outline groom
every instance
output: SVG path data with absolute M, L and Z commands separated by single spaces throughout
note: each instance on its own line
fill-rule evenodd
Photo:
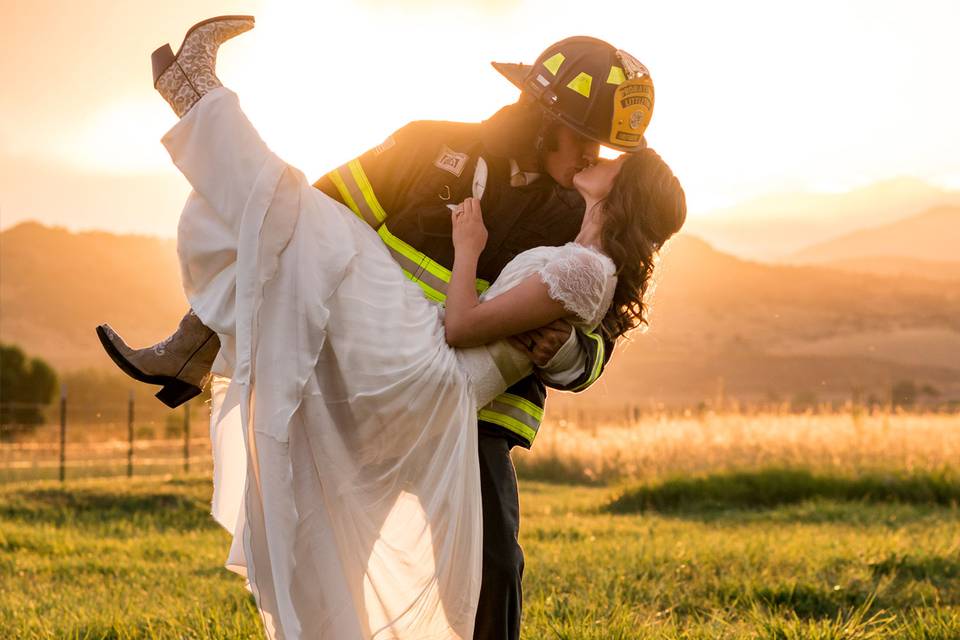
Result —
M 489 239 L 478 265 L 477 291 L 484 290 L 516 254 L 536 246 L 565 244 L 577 236 L 585 205 L 572 186 L 573 175 L 596 160 L 600 143 L 628 153 L 646 146 L 642 135 L 652 115 L 653 91 L 646 68 L 629 55 L 593 38 L 573 37 L 549 46 L 532 66 L 494 63 L 495 68 L 523 91 L 519 100 L 480 124 L 419 121 L 403 127 L 377 147 L 323 176 L 314 186 L 348 207 L 374 228 L 408 277 L 420 286 L 427 297 L 442 305 L 453 262 L 450 208 L 470 196 L 480 199 Z M 613 346 L 598 334 L 580 334 L 562 321 L 513 339 L 541 369 L 512 387 L 479 411 L 479 458 L 483 513 L 483 575 L 474 637 L 486 639 L 519 638 L 523 553 L 518 543 L 519 507 L 516 477 L 509 450 L 514 446 L 531 447 L 543 416 L 545 386 L 577 392 L 590 386 L 600 376 Z M 180 380 L 172 389 L 197 388 L 201 379 L 182 381 L 184 370 L 195 376 L 209 371 L 216 348 L 216 336 L 189 312 L 177 333 L 155 347 L 134 351 L 105 325 L 98 330 L 110 356 L 128 373 L 142 380 L 149 377 Z M 182 395 L 161 398 L 170 405 L 185 401 Z

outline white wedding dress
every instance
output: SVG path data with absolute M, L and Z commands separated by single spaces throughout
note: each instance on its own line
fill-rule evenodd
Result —
M 480 585 L 482 536 L 476 425 L 476 410 L 533 369 L 527 359 L 503 341 L 476 349 L 454 350 L 445 343 L 441 308 L 426 300 L 417 286 L 404 277 L 375 232 L 343 206 L 312 187 L 304 176 L 271 153 L 240 109 L 236 95 L 222 87 L 205 95 L 162 139 L 173 160 L 194 187 L 178 224 L 178 247 L 186 296 L 200 319 L 219 334 L 223 348 L 214 368 L 211 432 L 214 456 L 213 516 L 234 536 L 226 566 L 247 578 L 270 638 L 393 639 L 471 638 Z M 581 328 L 595 328 L 609 305 L 615 281 L 613 263 L 600 252 L 574 244 L 534 249 L 515 257 L 483 297 L 494 297 L 536 272 Z

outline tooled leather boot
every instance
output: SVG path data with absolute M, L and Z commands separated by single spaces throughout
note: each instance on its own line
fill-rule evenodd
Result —
M 166 339 L 150 347 L 132 350 L 108 324 L 99 325 L 96 330 L 99 338 L 108 355 L 128 375 L 141 382 L 164 385 L 155 396 L 170 408 L 176 407 L 199 394 L 210 372 L 214 360 L 221 347 L 217 334 L 203 324 L 191 309 L 182 319 L 177 330 Z
M 219 46 L 225 41 L 254 28 L 254 16 L 228 15 L 209 19 L 196 24 L 188 30 L 176 55 L 174 55 L 168 43 L 153 52 L 152 58 L 154 86 L 171 106 L 178 117 L 182 117 L 204 94 L 222 85 L 215 73 L 216 57 Z

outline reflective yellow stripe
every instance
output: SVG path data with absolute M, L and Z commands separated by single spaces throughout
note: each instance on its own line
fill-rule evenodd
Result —
M 499 425 L 515 433 L 532 444 L 537 432 L 518 420 L 510 416 L 487 409 L 483 409 L 478 412 L 478 419 L 484 421 Z
M 543 420 L 544 413 L 542 408 L 531 402 L 525 398 L 512 394 L 504 393 L 496 397 L 497 401 L 503 402 L 511 405 L 521 410 L 535 418 L 538 422 Z
M 599 334 L 595 333 L 585 334 L 597 343 L 597 349 L 592 369 L 589 377 L 585 382 L 571 391 L 578 391 L 587 387 L 597 380 L 602 370 L 605 353 L 605 347 L 602 339 Z
M 543 63 L 543 66 L 547 68 L 551 73 L 553 75 L 555 75 L 565 59 L 565 57 L 562 53 L 558 52 Z
M 566 86 L 587 98 L 589 98 L 591 93 L 592 76 L 584 72 L 580 72 L 574 79 L 569 82 Z
M 377 199 L 367 177 L 360 164 L 359 160 L 356 159 L 349 162 L 347 165 L 355 181 L 361 192 L 364 199 L 378 221 L 381 222 L 387 217 L 385 211 Z
M 374 211 L 370 208 L 367 197 L 362 191 L 354 173 L 348 165 L 342 165 L 328 175 L 337 187 L 345 201 L 357 215 L 373 228 L 377 228 L 381 223 Z
M 512 394 L 505 393 L 498 396 L 478 412 L 478 419 L 496 424 L 508 429 L 526 440 L 531 444 L 536 436 L 543 417 L 543 409 L 522 397 Z
M 382 223 L 388 216 L 375 195 L 372 187 L 359 161 L 355 159 L 329 174 L 348 206 L 371 226 L 377 229 L 378 233 L 404 271 L 405 275 L 418 284 L 429 298 L 442 303 L 446 297 L 446 292 L 452 272 L 391 233 Z M 491 286 L 489 282 L 477 278 L 475 286 L 479 294 Z M 345 167 L 349 176 L 345 182 L 339 171 Z
M 362 218 L 363 217 L 357 205 L 351 196 L 347 187 L 341 178 L 337 170 L 333 170 L 327 174 L 338 190 L 345 204 L 357 215 Z
M 611 66 L 611 68 L 606 82 L 609 84 L 619 85 L 626 81 L 626 77 L 622 68 L 618 66 Z
M 394 258 L 400 265 L 406 275 L 420 286 L 428 297 L 438 302 L 444 302 L 448 286 L 452 272 L 391 233 L 385 225 L 381 225 L 377 231 L 383 241 L 390 250 Z M 479 294 L 491 286 L 486 280 L 476 279 L 476 287 Z
M 421 287 L 425 296 L 434 301 L 442 304 L 445 300 L 446 296 L 445 294 L 434 289 L 427 284 L 421 279 L 416 277 L 403 267 L 402 271 L 405 276 Z

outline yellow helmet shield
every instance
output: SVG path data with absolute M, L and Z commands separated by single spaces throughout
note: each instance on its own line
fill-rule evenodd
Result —
M 614 66 L 607 82 L 618 85 L 614 94 L 614 105 L 609 142 L 621 148 L 634 149 L 643 147 L 643 135 L 652 118 L 654 102 L 654 89 L 652 79 L 646 67 L 632 56 L 621 50 L 617 50 L 617 57 L 622 65 L 622 74 Z

